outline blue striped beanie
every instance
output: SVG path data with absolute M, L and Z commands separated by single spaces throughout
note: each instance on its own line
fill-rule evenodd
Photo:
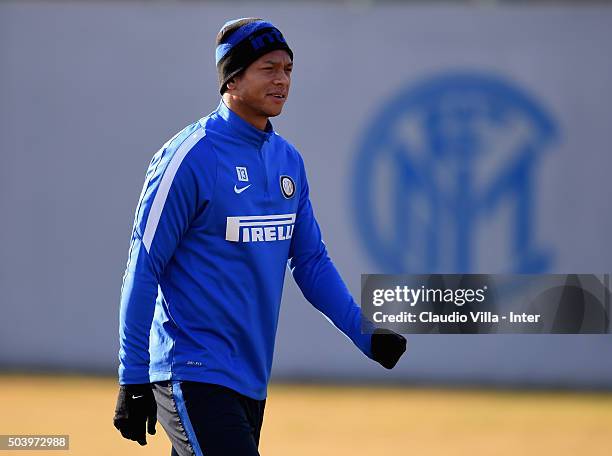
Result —
M 274 50 L 286 50 L 293 61 L 293 54 L 280 31 L 273 24 L 258 18 L 243 18 L 229 21 L 221 28 L 216 39 L 216 63 L 219 79 L 220 93 L 223 94 L 227 88 L 226 85 L 229 80 L 245 69 L 258 58 Z

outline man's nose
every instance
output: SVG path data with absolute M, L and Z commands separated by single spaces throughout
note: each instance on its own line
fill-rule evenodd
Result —
M 290 79 L 288 75 L 283 71 L 281 71 L 276 74 L 273 82 L 277 85 L 281 85 L 287 86 L 289 83 Z

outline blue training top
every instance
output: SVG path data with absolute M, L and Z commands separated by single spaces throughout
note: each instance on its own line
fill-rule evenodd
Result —
M 356 344 L 363 353 L 371 358 L 370 334 L 361 334 L 361 313 L 327 254 L 311 205 L 303 160 L 295 148 L 268 126 L 266 131 L 258 130 L 233 112 L 222 101 L 214 112 L 182 130 L 157 152 L 150 163 L 136 212 L 127 266 L 123 279 L 120 314 L 119 384 L 146 383 L 171 379 L 205 382 L 223 385 L 251 398 L 264 399 L 270 374 L 286 263 L 306 298 Z

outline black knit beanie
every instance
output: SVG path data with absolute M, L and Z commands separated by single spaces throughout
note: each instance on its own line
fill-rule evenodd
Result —
M 218 33 L 216 40 L 216 63 L 221 95 L 227 89 L 226 85 L 229 80 L 245 69 L 256 60 L 265 54 L 275 50 L 286 50 L 293 62 L 293 54 L 280 31 L 270 23 L 258 18 L 244 18 L 230 21 L 225 24 Z

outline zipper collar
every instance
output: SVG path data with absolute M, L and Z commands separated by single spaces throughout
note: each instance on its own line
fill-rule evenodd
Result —
M 274 132 L 271 122 L 268 119 L 265 131 L 260 130 L 255 127 L 243 119 L 229 108 L 224 102 L 222 98 L 216 111 L 220 118 L 222 118 L 236 134 L 238 138 L 257 147 L 258 149 L 262 147 L 264 142 L 269 140 Z

